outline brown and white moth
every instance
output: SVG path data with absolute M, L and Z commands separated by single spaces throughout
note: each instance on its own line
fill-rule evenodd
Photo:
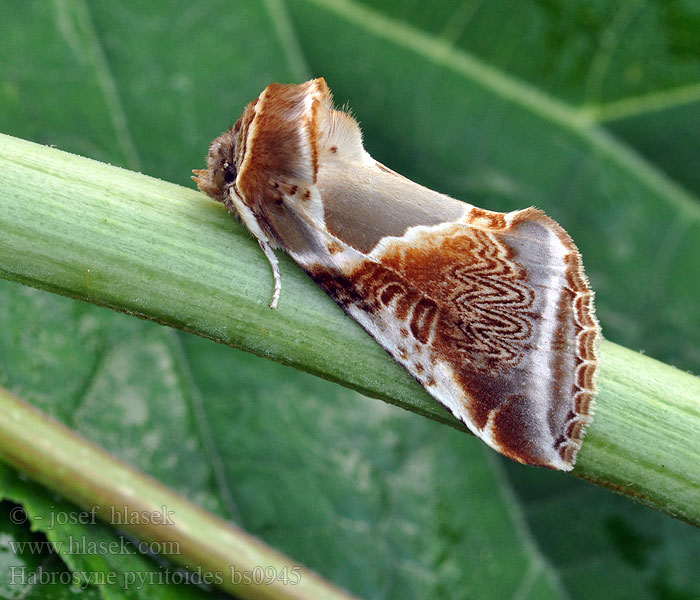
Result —
M 333 108 L 331 92 L 322 78 L 299 85 L 271 84 L 250 104 L 234 127 L 211 142 L 206 169 L 194 171 L 199 189 L 227 206 L 253 233 L 272 266 L 275 284 L 271 307 L 277 306 L 281 284 L 275 248 L 283 249 L 355 320 L 436 398 L 492 448 L 521 463 L 572 470 L 586 427 L 592 419 L 596 391 L 598 324 L 594 314 L 593 299 L 577 248 L 562 227 L 534 207 L 505 214 L 484 210 L 420 186 L 374 160 L 364 149 L 359 126 L 351 116 Z

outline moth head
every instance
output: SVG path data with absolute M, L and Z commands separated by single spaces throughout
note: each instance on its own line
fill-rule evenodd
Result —
M 235 183 L 238 173 L 237 150 L 239 146 L 239 123 L 237 125 L 215 139 L 211 144 L 209 150 L 206 169 L 195 169 L 193 178 L 196 182 L 200 191 L 204 192 L 214 199 L 224 203 L 228 196 L 230 187 Z
M 195 170 L 195 179 L 200 190 L 233 210 L 232 193 L 255 212 L 260 212 L 261 205 L 280 202 L 278 187 L 284 184 L 292 190 L 300 186 L 307 188 L 316 183 L 319 170 L 329 159 L 365 160 L 359 126 L 350 116 L 341 111 L 334 110 L 331 92 L 323 79 L 319 78 L 302 84 L 271 84 L 247 107 L 234 127 L 217 138 L 210 145 L 206 169 Z

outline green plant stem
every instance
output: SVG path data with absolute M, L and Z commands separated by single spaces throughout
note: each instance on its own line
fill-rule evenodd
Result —
M 108 523 L 113 522 L 116 514 L 121 528 L 151 542 L 170 542 L 162 546 L 178 548 L 169 558 L 182 565 L 201 566 L 204 572 L 221 574 L 220 587 L 235 593 L 238 597 L 254 599 L 348 600 L 352 597 L 302 566 L 233 525 L 201 509 L 162 484 L 121 462 L 100 448 L 0 387 L 0 413 L 2 417 L 2 429 L 0 437 L 0 458 L 49 488 L 64 495 L 86 511 L 98 506 L 96 514 Z M 162 506 L 167 508 L 167 521 L 129 524 L 131 514 L 162 514 Z M 282 576 L 270 582 L 256 584 L 253 576 L 273 572 Z M 235 583 L 232 568 L 242 577 L 251 575 L 240 583 Z
M 223 207 L 193 190 L 0 134 L 0 277 L 106 306 L 183 329 L 283 362 L 456 427 L 465 429 L 431 397 L 287 258 L 281 255 L 282 293 L 278 311 L 267 308 L 272 294 L 272 278 L 267 261 L 250 235 L 227 215 Z M 601 346 L 601 375 L 596 417 L 585 439 L 574 474 L 695 524 L 700 522 L 700 379 L 606 341 Z

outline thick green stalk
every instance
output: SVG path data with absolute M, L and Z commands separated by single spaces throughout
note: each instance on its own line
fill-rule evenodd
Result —
M 273 282 L 266 259 L 248 233 L 229 218 L 222 206 L 191 190 L 18 139 L 0 135 L 0 276 L 175 326 L 292 365 L 453 426 L 462 427 L 292 263 L 281 255 L 282 293 L 278 312 L 268 309 Z M 601 348 L 601 372 L 597 414 L 584 443 L 574 473 L 695 524 L 700 522 L 700 379 L 605 341 Z

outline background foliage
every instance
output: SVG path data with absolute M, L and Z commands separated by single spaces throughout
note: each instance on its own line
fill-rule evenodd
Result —
M 268 83 L 325 76 L 339 105 L 347 103 L 362 124 L 367 148 L 379 160 L 423 184 L 493 210 L 509 210 L 535 204 L 560 221 L 574 236 L 586 260 L 606 337 L 700 374 L 699 288 L 700 194 L 700 9 L 695 1 L 585 1 L 346 2 L 341 0 L 217 1 L 150 3 L 67 0 L 27 3 L 0 0 L 0 130 L 189 186 L 190 168 L 202 166 L 207 146 Z M 232 520 L 356 594 L 367 597 L 694 598 L 700 594 L 696 570 L 700 539 L 697 530 L 569 477 L 505 462 L 471 437 L 298 372 L 192 336 L 14 284 L 0 284 L 0 383 L 209 509 Z M 124 555 L 32 555 L 12 553 L 11 542 L 28 538 L 30 523 L 56 541 L 83 534 L 101 540 L 118 539 L 107 527 L 46 527 L 37 518 L 65 504 L 2 466 L 0 495 L 8 499 L 0 516 L 0 565 L 79 571 L 162 571 L 164 567 L 145 557 Z M 80 592 L 68 586 L 17 586 L 1 570 L 0 597 L 69 597 Z M 205 593 L 191 586 L 161 585 L 131 591 L 137 597 L 183 597 Z M 11 523 L 12 500 L 27 510 L 26 525 Z M 115 585 L 80 593 L 117 597 L 126 593 Z

